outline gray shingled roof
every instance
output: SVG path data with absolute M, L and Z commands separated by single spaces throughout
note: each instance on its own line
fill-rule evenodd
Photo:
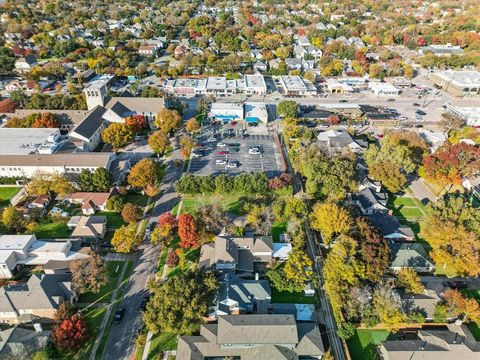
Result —
M 86 116 L 84 120 L 77 125 L 72 131 L 79 135 L 88 139 L 103 125 L 105 121 L 102 117 L 107 110 L 101 106 L 97 106 Z
M 396 243 L 392 244 L 389 244 L 391 249 L 391 268 L 397 268 L 410 267 L 414 269 L 417 268 L 435 268 L 434 264 L 428 259 L 428 255 L 423 247 L 420 243 Z

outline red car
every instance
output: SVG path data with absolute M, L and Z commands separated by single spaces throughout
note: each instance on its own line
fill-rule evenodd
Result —
M 233 126 L 237 125 L 237 121 L 232 121 L 231 120 L 230 125 Z
M 225 155 L 229 154 L 229 151 L 220 151 L 215 154 L 219 155 Z

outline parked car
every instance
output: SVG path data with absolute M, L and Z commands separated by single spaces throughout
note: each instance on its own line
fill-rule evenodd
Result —
M 146 309 L 147 304 L 150 298 L 150 295 L 145 295 L 140 304 L 139 309 L 141 311 L 145 311 Z
M 239 162 L 235 161 L 228 161 L 226 167 L 231 168 L 238 168 L 239 166 Z
M 421 105 L 418 103 L 414 103 L 411 105 L 416 106 L 417 106 L 417 107 Z
M 418 115 L 422 115 L 421 116 L 427 115 L 425 114 L 427 113 L 421 110 L 416 110 L 416 112 L 414 112 Z
M 228 145 L 228 144 L 221 142 L 217 144 L 217 147 L 227 147 Z
M 261 154 L 260 150 L 257 148 L 250 148 L 249 150 L 249 154 L 252 155 L 257 155 Z
M 345 103 L 349 101 L 345 99 L 344 99 L 340 99 L 339 102 L 341 103 Z
M 210 137 L 208 138 L 207 138 L 206 142 L 212 143 L 217 141 L 218 140 L 214 137 Z
M 226 165 L 227 163 L 227 161 L 226 160 L 218 159 L 215 161 L 215 165 Z
M 388 102 L 393 102 L 397 100 L 393 98 L 392 98 L 387 99 Z
M 444 285 L 452 289 L 464 289 L 468 288 L 468 283 L 464 281 L 456 280 L 451 280 L 453 281 L 448 281 L 444 283 Z
M 113 323 L 115 324 L 119 324 L 123 318 L 125 313 L 125 308 L 122 307 L 118 309 L 117 310 L 115 313 Z
M 240 147 L 242 145 L 239 143 L 227 143 L 227 145 L 226 143 L 227 147 L 232 148 Z
M 220 151 L 215 154 L 219 155 L 228 155 L 229 153 L 229 151 L 225 151 L 227 150 L 223 151 Z
M 202 151 L 196 150 L 192 152 L 192 157 L 196 158 L 203 157 L 204 155 L 204 153 Z

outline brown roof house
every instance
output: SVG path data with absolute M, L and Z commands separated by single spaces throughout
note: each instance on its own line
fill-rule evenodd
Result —
M 221 235 L 216 237 L 214 242 L 202 245 L 200 259 L 200 269 L 212 269 L 218 271 L 233 271 L 247 273 L 251 273 L 259 270 L 272 261 L 273 243 L 271 236 L 249 237 L 233 237 Z
M 325 353 L 323 344 L 319 330 L 315 323 L 311 322 L 300 323 L 296 321 L 294 315 L 261 314 L 263 315 L 228 315 L 220 316 L 217 324 L 206 324 L 201 326 L 200 336 L 180 336 L 175 359 L 179 360 L 239 358 L 243 360 L 252 360 L 263 359 L 276 360 L 321 359 Z
M 73 216 L 70 220 L 67 225 L 69 229 L 73 229 L 71 236 L 73 237 L 80 238 L 87 242 L 92 243 L 96 243 L 99 239 L 103 239 L 105 235 L 107 226 L 107 218 L 104 216 Z
M 113 189 L 109 192 L 103 192 L 99 193 L 93 192 L 78 192 L 71 194 L 69 199 L 71 203 L 78 204 L 82 204 L 81 208 L 84 215 L 93 215 L 97 211 L 104 211 L 106 208 L 106 204 L 108 200 L 112 194 Z

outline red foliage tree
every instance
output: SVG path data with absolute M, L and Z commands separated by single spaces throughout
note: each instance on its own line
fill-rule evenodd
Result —
M 424 158 L 424 165 L 425 173 L 427 177 L 445 184 L 461 184 L 463 179 L 472 176 L 480 171 L 480 147 L 464 143 L 459 143 L 457 144 L 448 144 L 438 149 L 432 154 Z
M 58 327 L 56 327 L 53 333 L 53 341 L 56 347 L 62 350 L 71 351 L 75 351 L 82 347 L 83 344 L 85 343 L 89 336 L 87 327 L 85 322 L 80 314 L 76 314 L 71 317 L 62 321 Z
M 328 123 L 332 125 L 338 124 L 340 123 L 340 119 L 338 115 L 329 115 L 327 119 Z
M 18 104 L 14 101 L 10 99 L 6 99 L 1 101 L 0 102 L 0 113 L 11 113 L 15 112 L 17 105 Z
M 42 113 L 40 117 L 36 119 L 35 120 L 32 126 L 34 128 L 57 128 L 60 126 L 55 118 L 54 114 L 50 113 Z
M 423 46 L 427 45 L 427 44 L 426 40 L 422 37 L 421 36 L 417 38 L 417 43 L 419 46 Z
M 173 249 L 170 249 L 167 255 L 166 262 L 166 263 L 168 267 L 172 267 L 176 266 L 179 262 L 179 258 L 178 256 Z
M 269 188 L 275 190 L 277 190 L 289 185 L 293 185 L 293 176 L 290 174 L 286 173 L 282 173 L 281 175 L 270 180 L 269 181 Z
M 131 126 L 134 130 L 136 132 L 140 131 L 145 128 L 146 128 L 146 120 L 144 116 L 140 115 L 136 114 L 138 115 L 133 115 L 127 118 L 126 121 L 126 125 Z
M 166 212 L 162 214 L 161 214 L 158 220 L 158 227 L 162 228 L 166 226 L 170 226 L 172 230 L 173 229 L 177 226 L 177 220 L 170 212 Z
M 180 247 L 185 248 L 194 248 L 199 246 L 199 241 L 200 239 L 194 218 L 189 214 L 183 214 L 179 216 L 178 227 L 178 232 L 180 239 L 180 244 L 179 242 Z

